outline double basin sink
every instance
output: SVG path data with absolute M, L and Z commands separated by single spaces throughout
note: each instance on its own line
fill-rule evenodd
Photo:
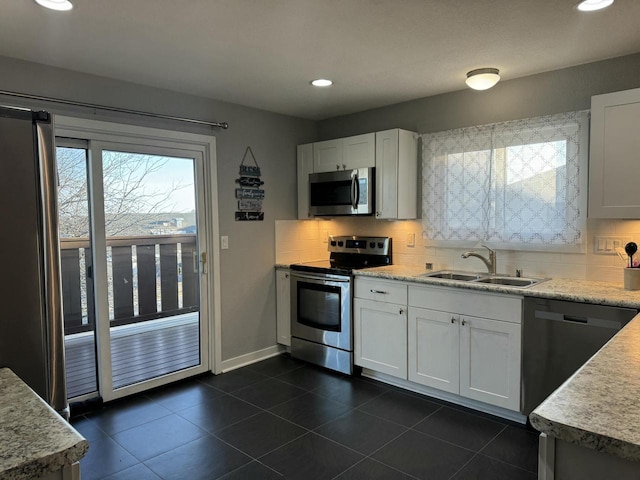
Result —
M 448 270 L 443 270 L 425 274 L 421 276 L 431 278 L 437 278 L 465 282 L 469 282 L 481 284 L 488 284 L 521 288 L 526 288 L 548 280 L 548 278 L 521 277 L 505 275 L 495 275 L 474 273 Z

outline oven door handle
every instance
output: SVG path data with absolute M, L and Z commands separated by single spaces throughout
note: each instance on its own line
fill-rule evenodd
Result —
M 359 182 L 358 171 L 354 170 L 352 174 L 351 195 L 351 202 L 353 210 L 357 210 L 359 202 L 360 191 Z
M 331 282 L 348 283 L 351 281 L 351 278 L 347 276 L 342 276 L 327 274 L 323 274 L 315 275 L 311 274 L 309 275 L 296 272 L 295 273 L 291 272 L 291 280 L 295 280 L 298 279 L 315 281 L 318 283 L 326 283 L 327 281 Z

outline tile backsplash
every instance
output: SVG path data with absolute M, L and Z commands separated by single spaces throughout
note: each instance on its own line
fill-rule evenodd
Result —
M 421 221 L 382 221 L 371 218 L 346 217 L 327 220 L 276 220 L 276 263 L 285 264 L 303 262 L 328 258 L 326 235 L 377 235 L 393 237 L 393 260 L 394 264 L 423 265 L 427 262 L 432 263 L 434 269 L 456 269 L 476 271 L 482 271 L 486 268 L 477 258 L 461 259 L 461 248 L 443 248 L 423 245 Z M 558 278 L 568 278 L 622 283 L 624 262 L 616 255 L 594 254 L 594 236 L 625 236 L 640 244 L 640 220 L 611 220 L 589 219 L 587 227 L 588 248 L 586 253 L 559 253 L 505 250 L 498 250 L 498 272 L 513 274 L 517 268 L 522 269 L 524 275 Z M 408 246 L 409 235 L 415 236 L 414 246 Z

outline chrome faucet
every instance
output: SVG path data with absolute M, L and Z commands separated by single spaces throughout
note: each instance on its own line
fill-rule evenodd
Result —
M 487 268 L 490 274 L 495 275 L 496 273 L 496 252 L 485 245 L 480 245 L 488 250 L 489 250 L 489 257 L 488 259 L 484 256 L 473 251 L 469 251 L 465 252 L 460 256 L 463 258 L 476 257 L 483 261 Z

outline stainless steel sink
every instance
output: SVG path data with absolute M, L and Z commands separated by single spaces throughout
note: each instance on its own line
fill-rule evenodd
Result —
M 438 272 L 429 273 L 422 276 L 433 278 L 437 278 L 453 280 L 464 281 L 469 281 L 478 280 L 482 276 L 479 274 L 450 271 L 436 271 Z
M 499 276 L 495 277 L 487 277 L 478 279 L 475 283 L 482 283 L 499 285 L 519 287 L 525 287 L 533 285 L 545 280 L 546 279 L 539 279 L 516 277 L 510 277 Z
M 521 288 L 526 288 L 540 283 L 549 280 L 548 278 L 520 277 L 505 275 L 493 275 L 459 271 L 442 270 L 434 272 L 420 275 L 424 277 L 444 279 L 463 282 L 478 283 Z

